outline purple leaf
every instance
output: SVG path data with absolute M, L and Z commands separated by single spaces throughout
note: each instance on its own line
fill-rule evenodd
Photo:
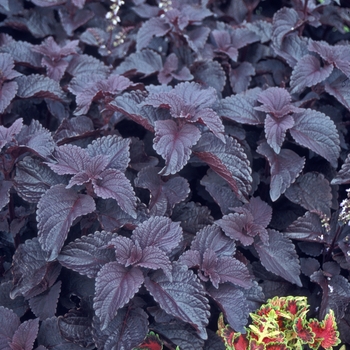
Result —
M 232 328 L 239 332 L 245 332 L 244 326 L 248 323 L 249 309 L 248 304 L 245 296 L 245 292 L 234 286 L 228 283 L 220 285 L 219 290 L 211 286 L 207 289 L 208 294 L 211 296 L 218 305 Z
M 7 53 L 0 53 L 0 67 L 2 74 L 1 78 L 1 82 L 3 82 L 7 80 L 11 80 L 17 77 L 23 75 L 12 68 L 14 68 L 14 61 L 11 55 Z
M 38 204 L 37 218 L 38 224 L 38 233 L 39 241 L 42 247 L 48 254 L 48 261 L 54 260 L 58 255 L 63 245 L 73 221 L 79 217 L 91 213 L 96 209 L 94 199 L 88 195 L 79 194 L 70 189 L 66 189 L 63 185 L 55 185 L 48 190 L 41 198 Z
M 11 343 L 12 339 L 13 336 L 20 325 L 21 323 L 19 317 L 11 310 L 4 307 L 0 306 L 0 323 L 3 327 L 0 327 L 0 348 L 1 350 L 5 350 L 9 349 L 9 343 Z
M 106 78 L 109 73 L 109 69 L 102 61 L 98 59 L 88 55 L 84 55 L 80 54 L 81 55 L 75 55 L 71 60 L 67 69 L 67 72 L 71 75 L 75 77 L 83 74 L 98 75 L 102 78 Z
M 226 136 L 226 144 L 223 143 L 210 133 L 207 133 L 203 135 L 194 149 L 194 154 L 209 165 L 214 171 L 228 182 L 231 188 L 239 198 L 244 201 L 251 189 L 251 184 L 252 180 L 251 175 L 251 169 L 247 157 L 239 143 L 233 138 Z
M 257 151 L 260 155 L 261 154 L 266 157 L 270 165 L 270 172 L 271 176 L 270 185 L 270 197 L 272 201 L 276 201 L 289 187 L 293 183 L 304 167 L 305 159 L 304 157 L 300 157 L 294 152 L 288 149 L 281 149 L 280 153 L 276 154 L 270 147 L 267 143 L 263 143 L 258 146 Z
M 265 131 L 267 142 L 272 149 L 278 154 L 280 153 L 282 144 L 283 144 L 285 137 L 286 131 L 290 129 L 294 126 L 294 120 L 291 115 L 287 115 L 277 119 L 267 114 L 265 121 Z
M 66 0 L 33 0 L 32 2 L 36 5 L 41 7 L 45 7 L 56 6 L 62 4 L 66 2 Z
M 130 238 L 121 236 L 117 236 L 109 242 L 109 246 L 114 246 L 115 250 L 115 254 L 116 260 L 119 264 L 123 265 L 126 267 L 133 265 L 142 257 L 142 250 L 139 245 L 135 245 L 135 243 Z
M 296 284 L 300 287 L 302 286 L 300 278 L 300 265 L 297 253 L 296 253 L 294 245 L 291 240 L 276 230 L 268 229 L 269 235 L 269 246 L 261 242 L 255 242 L 254 246 L 257 251 L 263 266 L 268 270 L 290 282 Z
M 328 180 L 324 176 L 323 174 L 312 172 L 310 172 L 299 176 L 295 183 L 290 186 L 285 193 L 286 197 L 294 203 L 298 204 L 302 206 L 308 210 L 316 210 L 326 214 L 327 217 L 330 217 L 330 209 L 332 205 L 332 198 L 331 187 Z
M 108 200 L 101 199 L 97 199 L 97 207 L 96 211 L 98 215 L 98 219 L 103 229 L 109 231 L 113 232 L 117 230 L 125 225 L 135 227 L 141 222 L 149 218 L 149 214 L 146 205 L 142 204 L 136 208 L 137 214 L 137 218 L 135 219 L 128 214 L 123 211 L 118 204 L 114 199 L 106 199 Z
M 70 119 L 63 119 L 61 124 L 57 129 L 54 135 L 54 140 L 57 142 L 69 138 L 73 138 L 73 137 L 82 135 L 93 131 L 94 127 L 91 119 L 85 116 L 77 116 Z M 57 111 L 61 116 L 62 110 Z
M 32 67 L 41 67 L 41 55 L 38 54 L 32 51 L 33 45 L 25 41 L 16 41 L 9 37 L 11 39 L 2 45 L 1 50 L 2 52 L 10 54 L 16 63 L 24 64 L 28 65 Z
M 46 254 L 42 249 L 36 237 L 32 240 L 28 240 L 23 244 L 20 245 L 16 251 L 13 258 L 13 266 L 12 270 L 14 286 L 10 294 L 11 298 L 14 298 L 21 295 L 28 299 L 45 291 L 45 290 L 53 285 L 60 272 L 61 266 L 56 262 L 52 262 L 48 263 L 46 260 Z
M 71 174 L 75 175 L 85 170 L 87 165 L 91 160 L 87 152 L 87 150 L 77 146 L 68 144 L 56 148 L 55 157 L 57 162 L 56 164 L 50 163 L 45 163 L 54 171 L 60 175 Z
M 35 296 L 29 300 L 29 305 L 32 312 L 42 321 L 48 318 L 55 316 L 57 305 L 58 300 L 61 290 L 61 281 L 59 281 L 54 285 L 50 289 L 39 295 Z
M 314 242 L 315 241 L 323 241 L 323 238 L 326 232 L 322 225 L 320 217 L 318 214 L 310 212 L 306 212 L 304 216 L 300 217 L 296 220 L 290 225 L 288 227 L 285 233 L 285 236 L 291 239 Z
M 198 203 L 192 202 L 185 203 L 183 202 L 175 206 L 172 218 L 175 221 L 179 221 L 181 226 L 184 231 L 184 233 L 194 235 L 201 229 L 207 225 L 212 224 L 214 220 L 209 210 L 206 206 L 202 206 Z
M 297 108 L 291 104 L 291 97 L 287 90 L 280 88 L 276 87 L 272 87 L 267 89 L 260 93 L 258 97 L 258 101 L 263 104 L 260 106 L 254 108 L 257 110 L 262 111 L 273 117 L 277 119 L 281 118 L 289 113 L 294 112 L 301 111 Z
M 62 266 L 68 268 L 81 274 L 86 275 L 90 278 L 95 278 L 99 270 L 107 263 L 115 260 L 115 255 L 113 249 L 107 249 L 106 246 L 115 235 L 111 233 L 103 231 L 102 232 L 96 231 L 95 233 L 87 236 L 83 236 L 70 243 L 63 248 L 58 256 L 58 260 Z
M 134 182 L 136 187 L 140 187 L 148 189 L 150 191 L 151 195 L 149 206 L 150 214 L 154 216 L 161 216 L 171 211 L 175 204 L 179 203 L 186 199 L 190 191 L 187 180 L 179 176 L 171 178 L 164 182 L 159 174 L 160 168 L 150 167 L 141 169 L 139 172 L 137 177 Z
M 145 282 L 145 286 L 164 311 L 192 325 L 197 331 L 199 336 L 203 339 L 207 339 L 206 326 L 208 324 L 209 310 L 208 301 L 205 296 L 205 292 L 202 285 L 193 273 L 184 266 L 180 265 L 174 265 L 172 272 L 172 282 L 163 273 L 157 272 L 151 278 L 146 277 Z
M 294 114 L 295 125 L 290 129 L 290 133 L 297 143 L 312 150 L 329 161 L 333 167 L 337 167 L 338 159 L 340 150 L 339 145 L 340 142 L 338 132 L 334 123 L 329 117 L 322 113 L 311 109 L 305 109 L 303 112 Z
M 350 110 L 350 101 L 349 84 L 349 80 L 342 72 L 337 69 L 334 69 L 332 73 L 327 79 L 325 82 L 325 91 L 334 97 L 349 110 Z
M 142 256 L 135 266 L 140 266 L 146 268 L 152 269 L 153 270 L 162 269 L 165 274 L 171 282 L 172 274 L 171 276 L 172 267 L 171 263 L 168 257 L 164 251 L 159 248 L 155 246 L 147 246 L 142 251 Z
M 37 74 L 33 74 L 31 75 L 18 77 L 16 80 L 18 87 L 17 96 L 24 98 L 29 98 L 33 97 L 42 98 L 46 98 L 61 101 L 65 100 L 65 95 L 59 84 L 54 80 L 44 76 Z
M 106 156 L 108 159 L 108 163 L 105 168 L 111 168 L 125 172 L 128 165 L 130 161 L 129 152 L 130 143 L 130 139 L 124 139 L 118 136 L 114 135 L 110 135 L 108 136 L 102 137 L 95 140 L 87 146 L 87 151 L 91 158 L 98 155 Z
M 36 119 L 32 119 L 30 126 L 24 125 L 19 133 L 16 137 L 19 146 L 25 146 L 31 149 L 36 152 L 43 157 L 46 158 L 51 155 L 55 147 L 55 143 L 52 137 L 51 132 L 42 126 Z
M 38 333 L 39 327 L 39 319 L 32 319 L 22 323 L 16 331 L 13 336 L 12 341 L 9 345 L 12 350 L 32 350 L 36 338 Z
M 107 328 L 103 329 L 102 324 L 96 316 L 93 319 L 93 338 L 99 349 L 132 349 L 141 343 L 148 333 L 148 321 L 147 314 L 139 307 L 137 308 L 124 308 L 119 310 L 116 316 L 109 324 Z
M 247 62 L 243 62 L 236 68 L 231 70 L 230 73 L 230 84 L 233 92 L 237 94 L 245 91 L 248 89 L 251 79 L 251 77 L 255 75 L 255 69 L 253 65 L 251 63 Z
M 306 55 L 300 59 L 294 68 L 291 76 L 291 80 L 290 84 L 291 88 L 291 93 L 295 93 L 303 91 L 304 88 L 313 86 L 323 81 L 332 73 L 333 69 L 333 65 L 326 65 L 321 68 L 320 61 L 314 56 L 310 55 Z
M 17 192 L 17 194 L 25 200 L 31 203 L 38 203 L 41 197 L 51 186 L 59 184 L 63 182 L 63 178 L 55 174 L 52 170 L 43 163 L 36 159 L 31 157 L 26 157 L 17 164 L 16 173 L 14 180 L 14 186 Z
M 141 125 L 146 129 L 154 133 L 154 121 L 158 119 L 150 119 L 146 109 L 144 109 L 148 106 L 141 108 L 141 104 L 145 99 L 145 94 L 138 90 L 129 93 L 125 93 L 121 96 L 117 96 L 112 102 L 108 104 L 108 109 L 113 111 L 117 111 L 122 113 L 127 116 L 132 120 Z M 147 108 L 152 108 L 152 106 Z
M 215 202 L 219 205 L 221 210 L 224 215 L 230 212 L 229 208 L 233 206 L 239 206 L 241 203 L 230 187 L 228 183 L 221 177 L 216 173 L 210 169 L 209 169 L 204 177 L 199 181 L 205 188 L 213 198 Z
M 172 319 L 170 322 L 154 323 L 150 326 L 157 334 L 161 335 L 176 345 L 182 350 L 203 349 L 204 340 L 200 338 L 194 329 L 186 323 L 176 319 Z M 209 339 L 211 335 L 208 331 Z
M 10 199 L 10 189 L 11 189 L 13 184 L 12 181 L 1 180 L 0 187 L 0 210 L 5 207 L 8 203 Z
M 345 74 L 350 79 L 350 62 L 349 58 L 350 52 L 348 45 L 335 45 L 333 46 L 323 41 L 310 41 L 308 48 L 310 51 L 317 52 L 327 63 L 333 64 Z
M 43 349 L 60 350 L 64 349 L 67 350 L 81 350 L 81 347 L 77 344 L 72 343 L 62 337 L 58 325 L 58 320 L 56 317 L 52 317 L 43 321 L 40 326 L 39 333 L 37 339 L 38 343 L 46 347 Z
M 172 249 L 176 248 L 182 238 L 182 230 L 178 222 L 172 222 L 170 218 L 164 217 L 151 217 L 138 226 L 133 232 L 131 237 L 133 241 L 137 241 L 142 249 L 153 246 L 159 248 L 165 252 L 170 253 Z
M 219 116 L 210 108 L 205 108 L 200 111 L 197 115 L 200 121 L 201 121 L 208 127 L 210 131 L 212 131 L 215 136 L 225 143 L 224 131 L 224 126 Z
M 90 303 L 82 299 L 78 309 L 70 309 L 65 315 L 58 318 L 58 324 L 60 332 L 64 338 L 70 341 L 79 345 L 83 348 L 87 349 L 94 348 L 95 346 L 92 336 L 92 321 L 91 308 Z
M 116 200 L 121 208 L 123 210 L 134 218 L 138 217 L 135 210 L 136 208 L 136 199 L 134 191 L 130 182 L 125 175 L 121 171 L 113 169 L 105 169 L 100 175 L 101 179 L 94 179 L 92 180 L 94 190 L 97 196 L 104 199 L 111 198 Z
M 91 19 L 94 17 L 94 13 L 91 11 L 87 9 L 78 9 L 78 10 L 75 8 L 71 10 L 69 10 L 63 7 L 62 7 L 58 10 L 59 18 L 60 16 L 60 21 L 64 29 L 68 36 L 72 36 L 74 31 L 86 23 Z
M 184 38 L 186 39 L 189 46 L 193 51 L 197 52 L 201 49 L 203 49 L 206 42 L 209 36 L 210 32 L 210 28 L 203 26 L 199 26 L 186 33 L 188 34 L 184 34 Z
M 24 119 L 20 118 L 15 120 L 15 121 L 11 126 L 7 128 L 1 125 L 0 126 L 0 151 L 8 142 L 12 141 L 15 136 L 21 131 L 23 124 L 23 120 Z
M 13 287 L 13 283 L 11 280 L 6 282 L 2 282 L 0 285 L 0 306 L 10 309 L 19 317 L 21 317 L 25 314 L 28 309 L 28 305 L 23 296 L 18 296 L 13 299 L 10 296 L 11 290 Z
M 203 62 L 199 62 L 195 64 L 192 73 L 196 82 L 200 83 L 204 88 L 212 87 L 216 89 L 219 93 L 223 91 L 226 81 L 226 75 L 224 70 L 219 62 L 215 61 L 210 61 L 208 60 Z
M 10 82 L 2 82 L 0 88 L 0 99 L 1 97 L 0 104 L 0 113 L 4 113 L 6 109 L 10 104 L 14 97 L 15 97 L 18 90 L 18 86 L 17 82 L 13 81 L 8 81 Z M 0 63 L 1 65 L 1 61 L 0 59 Z
M 142 49 L 147 47 L 153 36 L 159 37 L 163 36 L 169 32 L 172 27 L 167 23 L 165 19 L 158 17 L 154 17 L 143 23 L 141 27 L 138 31 L 136 41 L 137 42 L 136 47 L 137 51 L 141 51 Z
M 340 169 L 335 177 L 332 179 L 331 184 L 333 185 L 337 185 L 350 183 L 350 153 L 349 153 L 346 158 Z
M 138 52 L 133 53 L 127 56 L 123 62 L 115 69 L 114 73 L 119 74 L 123 74 L 130 71 L 134 71 L 143 75 L 148 76 L 154 73 L 161 71 L 162 67 L 162 60 L 160 55 L 153 50 L 145 49 L 144 51 Z
M 280 47 L 284 38 L 287 34 L 291 32 L 297 27 L 299 20 L 299 16 L 297 12 L 292 8 L 283 7 L 283 8 L 276 12 L 273 17 L 272 38 L 273 44 L 278 47 Z
M 165 159 L 166 163 L 165 167 L 161 171 L 161 175 L 168 175 L 177 173 L 186 165 L 190 157 L 192 146 L 196 144 L 199 139 L 201 134 L 197 127 L 193 125 L 185 123 L 181 125 L 172 120 L 165 120 L 155 122 L 155 129 L 154 148 L 158 154 L 162 156 Z
M 264 122 L 265 116 L 254 108 L 254 104 L 261 89 L 257 89 L 251 90 L 251 96 L 244 94 L 239 94 L 230 96 L 220 101 L 220 105 L 218 113 L 219 115 L 239 123 L 255 125 L 263 124 Z
M 136 267 L 126 268 L 117 262 L 111 262 L 104 265 L 99 272 L 96 278 L 96 291 L 94 299 L 94 306 L 95 312 L 101 321 L 101 330 L 104 330 L 117 314 L 118 310 L 128 303 L 129 301 L 139 289 L 144 281 L 144 277 L 142 271 Z
M 191 250 L 198 251 L 203 255 L 207 249 L 211 250 L 219 257 L 232 256 L 235 252 L 236 248 L 233 240 L 225 236 L 220 229 L 220 228 L 215 225 L 210 225 L 212 226 L 207 226 L 198 231 L 194 239 L 191 244 Z
M 224 216 L 219 220 L 215 223 L 221 227 L 227 236 L 234 240 L 239 240 L 244 246 L 251 245 L 254 241 L 253 237 L 258 234 L 263 234 L 264 236 L 266 231 L 264 227 L 260 225 L 254 224 L 254 220 L 253 215 L 247 210 L 242 213 L 232 213 Z

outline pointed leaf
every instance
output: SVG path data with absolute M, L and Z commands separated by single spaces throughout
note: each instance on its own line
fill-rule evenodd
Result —
M 202 285 L 192 272 L 182 265 L 173 265 L 172 280 L 171 282 L 163 273 L 157 272 L 151 277 L 153 278 L 146 277 L 145 282 L 145 286 L 164 311 L 180 319 L 185 322 L 189 323 L 195 328 L 202 339 L 206 339 L 207 335 L 205 327 L 208 323 L 209 311 L 208 301 L 205 296 L 205 292 Z
M 263 266 L 268 270 L 292 283 L 296 284 L 301 287 L 302 285 L 300 278 L 300 265 L 297 253 L 296 253 L 294 244 L 282 234 L 276 230 L 268 229 L 270 245 L 266 245 L 261 242 L 256 242 L 254 245 L 257 251 Z
M 286 131 L 294 126 L 294 120 L 292 116 L 288 115 L 277 119 L 267 115 L 265 122 L 265 131 L 267 142 L 274 151 L 278 154 L 280 153 L 282 144 L 283 144 L 285 137 Z
M 16 175 L 14 179 L 14 186 L 19 196 L 25 200 L 31 203 L 38 203 L 41 197 L 51 186 L 56 185 L 62 183 L 64 179 L 60 176 L 56 174 L 45 164 L 39 161 L 38 159 L 30 157 L 26 157 L 17 164 L 16 171 Z
M 295 183 L 290 186 L 285 193 L 286 197 L 294 203 L 298 204 L 302 206 L 308 210 L 316 210 L 321 212 L 327 215 L 327 217 L 330 217 L 330 209 L 332 205 L 332 196 L 330 184 L 323 174 L 313 172 L 311 173 L 307 173 L 299 176 Z
M 310 212 L 306 212 L 304 216 L 300 217 L 296 220 L 290 225 L 288 227 L 285 233 L 285 235 L 291 239 L 301 240 L 306 241 L 313 241 L 322 240 L 326 232 L 322 225 L 320 217 L 315 213 Z
M 349 84 L 350 86 L 349 80 L 340 70 L 334 69 L 331 75 L 327 79 L 324 86 L 326 92 L 333 96 L 342 104 L 350 111 L 350 99 Z
M 223 143 L 210 133 L 205 133 L 201 138 L 198 143 L 194 148 L 194 154 L 209 165 L 215 172 L 226 180 L 232 189 L 239 198 L 243 198 L 244 202 L 250 191 L 252 179 L 251 176 L 251 169 L 246 155 L 243 149 L 236 140 L 231 137 L 225 136 L 226 144 Z
M 0 306 L 0 323 L 3 327 L 0 327 L 0 349 L 3 350 L 8 350 L 9 348 L 9 343 L 11 343 L 12 338 L 21 323 L 19 317 L 11 310 L 4 307 Z
M 299 157 L 296 153 L 291 150 L 287 149 L 281 149 L 280 153 L 276 154 L 270 147 L 267 143 L 263 143 L 258 146 L 257 151 L 259 153 L 266 157 L 270 165 L 271 182 L 270 183 L 270 197 L 272 201 L 276 201 L 289 187 L 293 183 L 304 167 L 305 159 L 304 157 Z
M 93 338 L 99 349 L 132 349 L 142 342 L 142 341 L 146 336 L 148 332 L 148 320 L 146 312 L 139 308 L 124 308 L 119 310 L 115 318 L 111 321 L 106 329 L 102 329 L 102 324 L 99 319 L 95 316 L 93 320 Z
M 118 170 L 112 169 L 105 169 L 100 175 L 101 179 L 93 179 L 93 187 L 96 195 L 104 199 L 111 198 L 116 200 L 121 208 L 123 210 L 130 215 L 135 218 L 137 215 L 135 210 L 136 206 L 136 199 L 135 194 L 130 182 L 122 172 Z
M 219 93 L 223 91 L 226 81 L 226 76 L 225 72 L 220 63 L 216 61 L 207 60 L 205 61 L 196 63 L 193 70 L 191 70 L 193 74 L 195 81 L 199 82 L 205 87 L 212 87 L 216 89 Z
M 171 280 L 171 274 L 172 266 L 169 258 L 164 251 L 157 247 L 153 246 L 150 246 L 143 249 L 142 253 L 142 257 L 136 265 L 137 266 L 148 268 L 153 270 L 162 269 L 167 277 Z
M 348 154 L 345 160 L 337 174 L 332 180 L 331 183 L 333 185 L 337 185 L 350 183 L 350 154 Z
M 303 146 L 308 148 L 320 155 L 329 161 L 333 167 L 337 167 L 337 162 L 340 150 L 339 145 L 339 136 L 334 122 L 326 115 L 320 112 L 309 109 L 305 109 L 304 112 L 294 114 L 295 124 L 290 132 L 295 141 Z
M 57 148 L 55 152 L 55 156 L 57 163 L 56 164 L 52 163 L 46 163 L 49 167 L 59 175 L 70 174 L 76 174 L 81 172 L 85 170 L 87 165 L 91 159 L 88 155 L 86 150 L 80 147 L 71 144 L 67 144 Z
M 247 324 L 248 320 L 249 313 L 249 309 L 247 301 L 245 295 L 246 292 L 228 283 L 220 284 L 219 290 L 211 286 L 207 290 L 208 294 L 210 295 L 219 306 L 221 310 L 224 314 L 230 325 L 233 328 L 238 332 L 245 332 L 244 326 Z
M 11 189 L 13 184 L 12 181 L 10 181 L 2 180 L 0 184 L 0 210 L 5 207 L 8 203 L 10 199 L 10 189 Z
M 217 262 L 216 271 L 220 279 L 220 283 L 230 282 L 236 285 L 244 288 L 248 288 L 252 287 L 252 278 L 246 265 L 240 261 L 232 257 L 220 257 Z
M 164 18 L 154 17 L 143 23 L 137 33 L 137 37 L 136 41 L 137 41 L 136 47 L 137 51 L 140 51 L 148 45 L 151 40 L 153 36 L 159 37 L 163 36 L 169 32 L 172 27 L 166 22 Z
M 234 95 L 227 97 L 220 102 L 220 106 L 218 112 L 219 115 L 239 123 L 255 125 L 263 124 L 265 118 L 264 114 L 255 109 L 254 106 L 257 96 L 261 89 L 250 90 L 253 91 L 255 96 L 250 97 L 245 94 L 240 94 Z
M 175 121 L 171 120 L 166 120 L 162 121 L 156 121 L 155 128 L 156 135 L 154 141 L 154 148 L 158 154 L 162 156 L 166 162 L 166 166 L 162 169 L 161 174 L 164 175 L 174 174 L 180 171 L 187 163 L 191 154 L 191 148 L 196 144 L 200 137 L 201 133 L 196 126 L 189 124 L 177 125 Z
M 59 281 L 48 290 L 43 293 L 34 297 L 29 300 L 29 305 L 32 312 L 42 321 L 48 318 L 55 316 L 56 312 L 58 299 L 61 291 L 61 281 Z
M 48 261 L 54 260 L 58 255 L 63 245 L 69 230 L 74 220 L 79 217 L 91 213 L 96 209 L 94 199 L 88 195 L 82 194 L 78 194 L 74 191 L 70 189 L 66 189 L 63 185 L 55 185 L 48 190 L 41 198 L 38 204 L 37 218 L 39 231 L 38 233 L 39 241 L 42 247 L 48 254 Z
M 310 87 L 315 85 L 323 81 L 332 73 L 333 69 L 333 65 L 326 65 L 321 67 L 319 59 L 314 56 L 310 55 L 306 55 L 300 59 L 294 68 L 291 77 L 291 83 L 290 81 L 291 89 L 291 93 L 302 92 L 305 87 Z
M 99 272 L 96 278 L 96 291 L 94 299 L 94 307 L 96 314 L 101 321 L 101 331 L 107 328 L 109 324 L 117 314 L 118 310 L 119 309 L 126 305 L 139 289 L 144 281 L 144 277 L 142 272 L 138 267 L 126 268 L 117 262 L 111 262 L 104 265 Z
M 87 150 L 88 154 L 92 157 L 99 155 L 107 156 L 109 161 L 106 168 L 111 168 L 119 170 L 125 172 L 128 165 L 130 161 L 129 152 L 130 143 L 130 139 L 124 139 L 118 136 L 114 135 L 110 135 L 108 136 L 102 137 L 95 140 L 90 144 L 88 145 Z
M 23 120 L 24 119 L 20 118 L 15 120 L 15 121 L 11 126 L 7 128 L 1 125 L 0 126 L 0 150 L 9 142 L 13 139 L 15 135 L 17 135 L 20 131 L 23 125 Z
M 43 321 L 40 326 L 39 333 L 37 339 L 38 343 L 45 347 L 45 349 L 58 350 L 63 350 L 61 349 L 70 350 L 81 350 L 81 347 L 77 344 L 72 343 L 62 337 L 58 325 L 58 320 L 56 317 L 52 317 Z
M 14 254 L 12 271 L 13 277 L 13 288 L 10 294 L 11 298 L 14 298 L 21 295 L 28 299 L 43 292 L 54 284 L 60 272 L 61 267 L 57 261 L 48 263 L 46 260 L 46 254 L 42 249 L 37 238 L 28 240 L 23 244 L 20 245 Z
M 170 218 L 164 217 L 151 217 L 138 226 L 133 232 L 131 238 L 139 243 L 141 248 L 144 249 L 147 247 L 154 246 L 159 248 L 168 254 L 173 249 L 177 247 L 179 243 L 182 238 L 182 230 L 178 222 L 172 222 Z
M 145 49 L 144 51 L 138 52 L 133 53 L 127 56 L 125 60 L 115 69 L 114 73 L 119 74 L 123 74 L 129 71 L 135 70 L 137 74 L 140 73 L 147 76 L 160 71 L 162 68 L 162 60 L 160 55 L 154 51 L 149 49 Z
M 34 342 L 37 336 L 39 328 L 39 319 L 33 319 L 23 322 L 18 328 L 13 336 L 12 341 L 10 344 L 10 348 L 13 350 L 32 350 L 33 348 Z
M 6 109 L 10 104 L 14 97 L 15 97 L 18 90 L 18 86 L 17 82 L 13 81 L 7 81 L 9 82 L 4 82 L 0 88 L 0 98 L 1 96 L 0 105 L 0 113 L 4 113 Z
M 139 171 L 137 178 L 134 181 L 136 187 L 140 187 L 148 189 L 151 195 L 149 206 L 149 209 L 152 216 L 161 216 L 171 211 L 175 204 L 179 203 L 186 199 L 190 191 L 189 185 L 186 179 L 179 176 L 171 178 L 164 182 L 159 174 L 160 168 L 150 167 L 145 167 Z
M 16 138 L 19 145 L 29 147 L 40 155 L 45 158 L 49 156 L 53 151 L 55 147 L 55 144 L 51 134 L 47 129 L 42 127 L 42 126 L 38 121 L 33 119 L 29 126 L 24 125 L 19 133 Z
M 81 274 L 86 275 L 90 278 L 95 278 L 99 270 L 107 263 L 115 260 L 115 252 L 111 249 L 107 249 L 106 246 L 112 239 L 116 235 L 109 232 L 101 231 L 103 232 L 96 231 L 95 233 L 87 236 L 83 236 L 70 243 L 63 248 L 58 256 L 58 260 L 62 266 L 68 268 Z
M 203 255 L 207 249 L 211 249 L 215 253 L 217 257 L 233 256 L 235 252 L 236 248 L 235 244 L 232 239 L 225 236 L 220 229 L 220 228 L 215 225 L 210 225 L 212 226 L 207 226 L 198 231 L 196 235 L 191 244 L 191 250 L 198 251 Z
M 46 98 L 61 101 L 65 100 L 65 95 L 59 84 L 54 80 L 39 74 L 33 74 L 31 75 L 18 77 L 16 80 L 18 87 L 17 96 L 24 98 L 38 97 L 39 98 Z

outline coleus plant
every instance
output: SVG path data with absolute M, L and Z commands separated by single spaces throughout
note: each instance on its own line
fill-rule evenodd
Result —
M 1 25 L 4 30 L 0 35 L 0 232 L 0 349 L 127 349 L 152 347 L 152 341 L 166 349 L 225 349 L 224 342 L 215 334 L 220 313 L 235 333 L 245 334 L 250 313 L 259 308 L 264 301 L 275 296 L 307 294 L 311 305 L 309 312 L 312 319 L 336 319 L 342 341 L 349 345 L 350 259 L 348 201 L 345 190 L 350 182 L 348 133 L 349 99 L 349 9 L 338 1 L 295 0 L 277 5 L 270 1 L 168 1 L 0 0 Z M 159 336 L 147 336 L 151 331 Z
M 248 327 L 246 334 L 237 333 L 229 326 L 224 324 L 223 317 L 221 314 L 218 323 L 218 334 L 223 338 L 227 350 L 268 349 L 298 349 L 302 350 L 306 345 L 311 349 L 320 349 L 330 350 L 340 343 L 339 334 L 333 312 L 331 309 L 322 322 L 315 319 L 307 320 L 306 317 L 308 310 L 307 299 L 303 297 L 286 296 L 288 297 L 276 297 L 270 299 L 255 312 L 251 314 L 252 322 Z

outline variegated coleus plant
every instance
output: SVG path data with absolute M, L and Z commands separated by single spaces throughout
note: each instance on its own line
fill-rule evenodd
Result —
M 340 343 L 334 312 L 330 310 L 322 322 L 315 319 L 306 320 L 306 316 L 309 310 L 306 297 L 286 296 L 288 297 L 275 297 L 270 299 L 255 312 L 250 314 L 252 321 L 250 325 L 246 328 L 246 333 L 235 332 L 229 325 L 225 325 L 223 315 L 221 314 L 218 321 L 218 333 L 225 343 L 226 350 L 285 350 L 289 349 L 298 350 L 303 350 L 306 345 L 312 350 L 321 349 L 330 350 Z

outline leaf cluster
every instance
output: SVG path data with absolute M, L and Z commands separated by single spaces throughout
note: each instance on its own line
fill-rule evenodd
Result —
M 250 313 L 274 296 L 307 295 L 315 328 L 324 326 L 315 319 L 336 319 L 342 342 L 349 344 L 350 262 L 349 202 L 346 191 L 350 179 L 348 134 L 350 106 L 349 9 L 338 1 L 295 0 L 288 2 L 259 1 L 163 0 L 98 1 L 92 0 L 0 0 L 0 93 L 0 350 L 119 349 L 147 348 L 147 335 L 154 332 L 165 349 L 224 349 L 224 342 L 216 335 L 219 313 L 235 332 L 245 333 Z

